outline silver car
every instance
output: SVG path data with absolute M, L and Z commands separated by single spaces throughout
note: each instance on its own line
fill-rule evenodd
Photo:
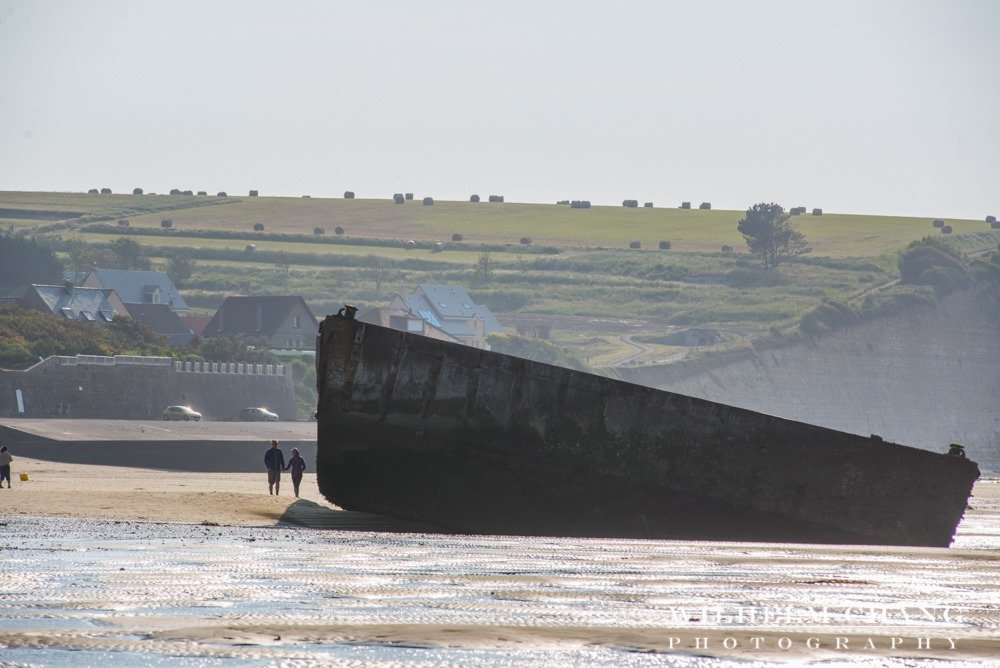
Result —
M 277 421 L 280 419 L 277 414 L 262 407 L 246 407 L 241 410 L 239 417 L 240 421 Z
M 200 421 L 203 415 L 186 406 L 181 406 L 168 406 L 162 413 L 163 420 L 190 421 Z

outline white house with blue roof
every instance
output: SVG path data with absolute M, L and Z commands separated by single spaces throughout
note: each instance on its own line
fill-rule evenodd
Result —
M 485 338 L 490 334 L 502 332 L 502 326 L 487 306 L 476 304 L 464 289 L 459 286 L 420 284 L 414 292 L 408 295 L 398 294 L 390 303 L 389 308 L 403 310 L 446 332 L 463 344 L 484 349 L 489 349 Z
M 124 303 L 164 304 L 179 316 L 187 315 L 190 309 L 166 273 L 162 272 L 95 268 L 89 271 L 80 286 L 103 289 L 113 289 Z

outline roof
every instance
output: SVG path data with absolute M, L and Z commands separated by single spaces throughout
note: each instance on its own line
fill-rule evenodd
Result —
M 439 317 L 470 318 L 478 314 L 484 321 L 484 328 L 485 334 L 498 333 L 502 332 L 502 326 L 488 307 L 476 304 L 464 289 L 458 286 L 427 284 L 419 284 L 418 288 L 426 297 L 430 305 Z
M 146 325 L 156 333 L 167 337 L 173 346 L 186 345 L 195 337 L 194 333 L 166 304 L 160 303 L 156 304 L 131 302 L 125 304 L 131 318 Z
M 310 321 L 301 325 L 307 331 L 307 326 L 315 330 L 317 326 L 315 317 L 301 296 L 241 296 L 239 297 L 227 297 L 203 330 L 203 336 L 209 337 L 218 336 L 230 336 L 242 334 L 260 334 L 269 336 L 275 334 L 293 309 L 300 305 L 307 313 Z M 257 308 L 261 309 L 261 327 L 258 331 Z
M 364 322 L 404 331 L 410 331 L 399 325 L 399 320 L 411 320 L 421 318 L 406 310 L 389 307 L 376 307 L 365 312 L 357 318 L 360 322 Z M 456 338 L 444 330 L 422 319 L 422 335 L 428 337 L 451 342 L 459 342 Z
M 145 301 L 145 296 L 152 293 L 157 287 L 161 295 L 161 302 L 172 306 L 173 310 L 187 311 L 189 307 L 166 273 L 153 271 L 125 270 L 96 268 L 91 270 L 86 278 L 95 277 L 102 287 L 114 289 L 125 303 L 136 303 Z
M 56 286 L 33 284 L 28 288 L 35 293 L 52 313 L 74 320 L 84 320 L 98 322 L 109 322 L 118 314 L 108 301 L 108 296 L 112 291 L 108 290 L 67 285 Z
M 212 316 L 205 315 L 193 316 L 188 315 L 186 316 L 179 316 L 182 322 L 197 335 L 201 336 L 205 328 L 211 320 Z

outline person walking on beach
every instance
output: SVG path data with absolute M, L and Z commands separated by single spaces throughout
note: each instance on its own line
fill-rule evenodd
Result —
M 291 470 L 291 474 L 294 490 L 294 497 L 299 498 L 299 488 L 306 465 L 305 460 L 301 457 L 298 449 L 293 447 L 291 451 L 292 455 L 289 460 L 287 465 L 283 470 Z
M 3 480 L 6 478 L 8 490 L 11 486 L 11 463 L 13 458 L 11 454 L 8 450 L 7 446 L 2 446 L 0 449 L 0 488 L 2 488 Z
M 270 448 L 265 452 L 264 461 L 268 474 L 269 494 L 279 494 L 280 489 L 280 476 L 281 472 L 285 467 L 285 462 L 283 453 L 278 447 L 278 442 L 272 439 Z

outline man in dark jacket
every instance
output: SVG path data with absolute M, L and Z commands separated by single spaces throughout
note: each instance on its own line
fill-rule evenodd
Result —
M 283 453 L 278 447 L 278 442 L 272 439 L 270 448 L 265 452 L 264 461 L 268 475 L 269 493 L 273 495 L 279 493 L 280 487 L 280 474 L 285 465 Z

